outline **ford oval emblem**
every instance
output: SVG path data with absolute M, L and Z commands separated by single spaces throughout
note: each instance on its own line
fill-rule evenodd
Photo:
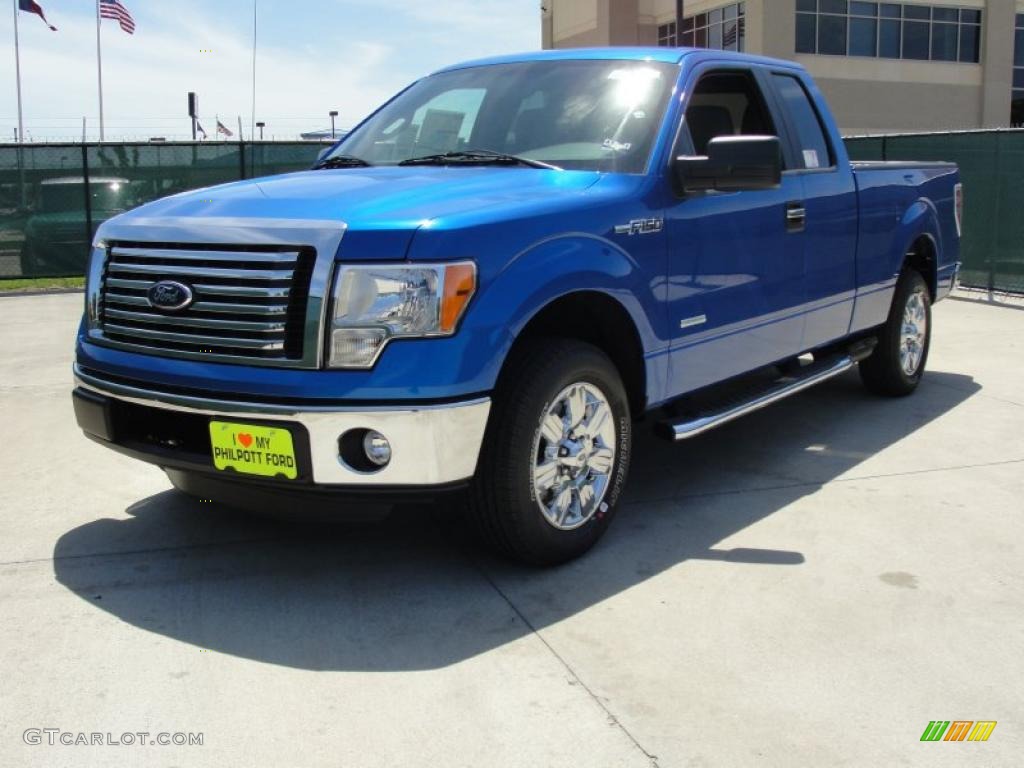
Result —
M 156 283 L 150 287 L 147 293 L 147 298 L 151 306 L 158 309 L 168 311 L 179 311 L 189 306 L 193 301 L 193 292 L 190 287 L 180 282 L 165 280 Z

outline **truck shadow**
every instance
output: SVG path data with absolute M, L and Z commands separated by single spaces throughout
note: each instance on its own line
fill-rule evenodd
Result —
M 134 626 L 194 645 L 197 649 L 310 670 L 423 670 L 448 666 L 493 649 L 576 614 L 688 560 L 716 560 L 734 567 L 791 567 L 830 553 L 722 547 L 721 541 L 801 499 L 960 405 L 981 389 L 969 376 L 931 371 L 914 398 L 887 400 L 866 396 L 855 375 L 840 378 L 687 443 L 672 446 L 653 437 L 648 426 L 639 425 L 630 484 L 619 515 L 604 541 L 589 555 L 562 568 L 540 571 L 513 566 L 484 554 L 464 532 L 453 510 L 440 508 L 404 509 L 381 523 L 325 527 L 264 520 L 220 510 L 168 490 L 130 506 L 128 519 L 100 519 L 65 533 L 55 545 L 54 566 L 57 581 L 89 603 Z

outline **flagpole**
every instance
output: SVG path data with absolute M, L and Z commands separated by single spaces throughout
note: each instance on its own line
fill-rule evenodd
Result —
M 17 93 L 18 127 L 18 140 L 20 144 L 24 141 L 21 80 L 20 67 L 20 52 L 18 26 L 18 14 L 19 12 L 17 0 L 12 0 L 14 12 L 14 35 L 15 45 Z
M 97 57 L 98 77 L 99 111 L 99 138 L 101 142 L 105 140 L 105 130 L 103 100 L 102 69 L 101 48 L 101 27 L 100 4 L 99 0 L 96 0 Z
M 256 61 L 257 39 L 257 0 L 253 0 L 253 44 L 252 67 L 252 102 L 251 125 L 251 136 L 255 135 L 256 109 Z

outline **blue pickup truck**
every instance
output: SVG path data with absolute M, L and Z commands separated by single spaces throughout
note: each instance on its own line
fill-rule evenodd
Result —
M 807 72 L 793 63 L 705 49 L 614 48 L 533 53 L 458 64 L 423 78 L 386 102 L 306 171 L 174 195 L 118 216 L 101 225 L 93 245 L 75 367 L 74 407 L 80 428 L 99 444 L 162 467 L 178 490 L 237 506 L 294 514 L 324 509 L 341 519 L 365 507 L 438 498 L 457 499 L 485 539 L 513 558 L 536 564 L 560 563 L 588 551 L 609 527 L 626 482 L 634 422 L 644 418 L 669 440 L 684 440 L 858 366 L 864 384 L 875 394 L 907 396 L 921 380 L 928 354 L 932 304 L 952 291 L 958 275 L 962 196 L 957 167 L 943 163 L 851 163 L 826 105 Z

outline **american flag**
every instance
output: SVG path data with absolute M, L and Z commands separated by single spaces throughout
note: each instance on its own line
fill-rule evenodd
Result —
M 99 0 L 100 6 L 100 17 L 111 19 L 118 21 L 123 31 L 129 34 L 133 34 L 135 30 L 135 23 L 133 18 L 126 8 L 117 0 Z
M 234 133 L 230 130 L 218 119 L 217 122 L 217 133 L 224 135 L 228 137 L 233 137 Z

